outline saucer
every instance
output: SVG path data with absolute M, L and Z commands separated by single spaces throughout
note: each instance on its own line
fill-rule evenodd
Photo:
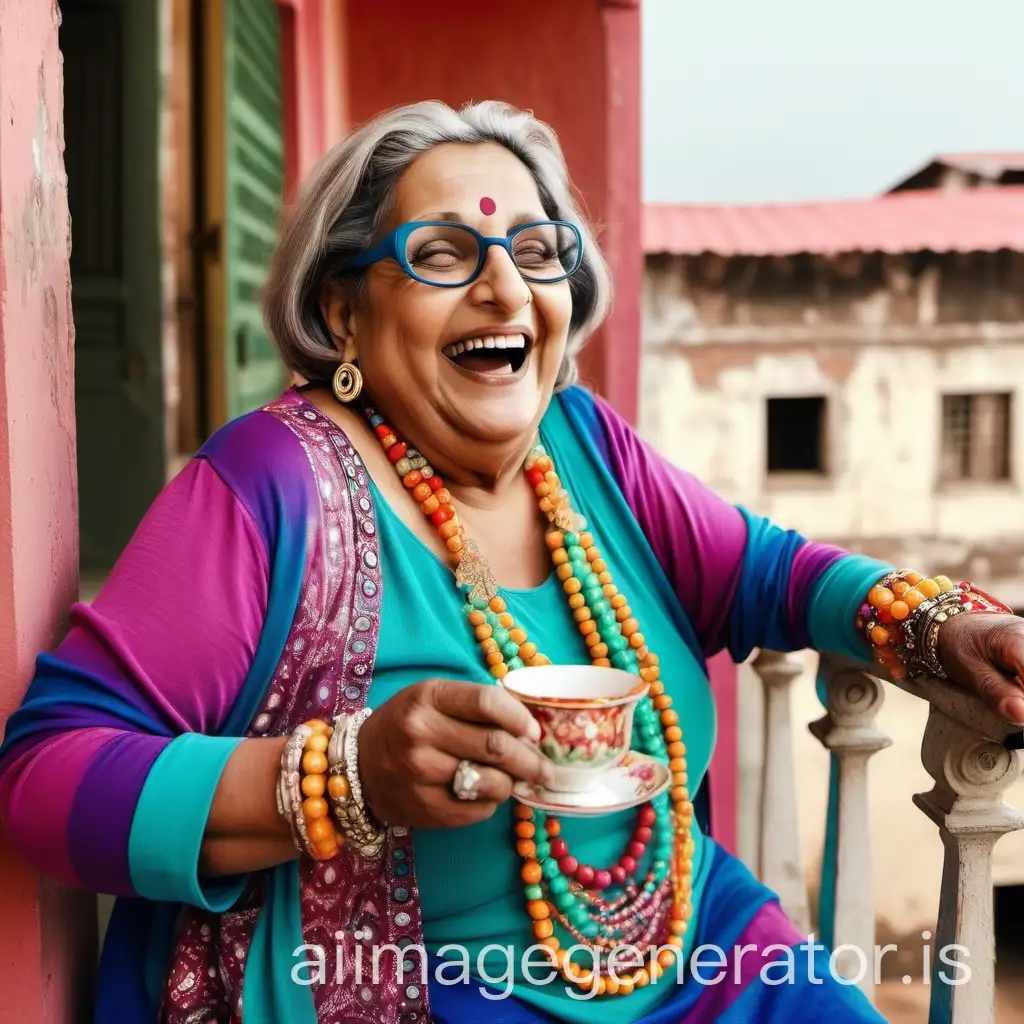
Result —
M 573 793 L 548 790 L 520 781 L 513 787 L 513 798 L 532 808 L 565 817 L 588 817 L 604 815 L 627 809 L 651 800 L 669 787 L 672 778 L 667 765 L 651 756 L 631 750 L 595 779 L 595 785 L 585 791 Z

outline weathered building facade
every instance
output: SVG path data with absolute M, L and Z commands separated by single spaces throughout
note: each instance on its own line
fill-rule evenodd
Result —
M 877 557 L 986 581 L 1024 608 L 1024 415 L 1024 191 L 1007 187 L 996 192 L 897 195 L 875 201 L 889 222 L 871 248 L 858 204 L 822 204 L 793 211 L 783 207 L 751 212 L 745 239 L 734 221 L 715 252 L 712 233 L 691 210 L 656 214 L 659 224 L 648 232 L 644 309 L 644 397 L 640 426 L 660 446 L 719 492 L 803 532 Z M 814 216 L 818 222 L 806 228 L 799 220 Z

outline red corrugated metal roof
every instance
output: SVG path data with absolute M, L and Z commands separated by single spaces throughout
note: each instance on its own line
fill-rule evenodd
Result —
M 911 191 L 865 199 L 787 204 L 712 206 L 647 204 L 644 209 L 643 236 L 645 252 L 693 255 L 708 252 L 726 256 L 782 256 L 802 253 L 835 254 L 846 252 L 957 252 L 1009 250 L 1024 251 L 1024 186 L 1008 186 L 955 192 Z

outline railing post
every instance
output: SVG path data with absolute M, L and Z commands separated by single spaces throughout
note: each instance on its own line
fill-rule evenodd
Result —
M 1024 827 L 1024 815 L 1003 802 L 1002 796 L 1021 774 L 1021 755 L 957 722 L 932 705 L 922 744 L 922 762 L 935 783 L 930 792 L 914 795 L 914 801 L 937 825 L 945 849 L 937 926 L 929 1024 L 995 1024 L 994 926 L 991 862 L 994 844 L 1002 835 Z
M 761 650 L 753 661 L 753 667 L 762 682 L 764 693 L 764 760 L 760 833 L 759 875 L 761 882 L 777 894 L 783 908 L 801 932 L 809 932 L 809 914 L 807 890 L 800 849 L 791 716 L 791 687 L 803 670 L 798 658 L 790 654 Z
M 834 891 L 835 899 L 832 944 L 837 972 L 850 979 L 857 978 L 859 987 L 873 1002 L 875 985 L 875 911 L 873 899 L 872 859 L 868 797 L 868 761 L 872 755 L 891 745 L 892 740 L 875 726 L 876 717 L 884 701 L 884 683 L 860 666 L 822 656 L 822 670 L 826 684 L 827 708 L 825 716 L 810 725 L 810 731 L 836 757 L 838 764 L 838 795 Z

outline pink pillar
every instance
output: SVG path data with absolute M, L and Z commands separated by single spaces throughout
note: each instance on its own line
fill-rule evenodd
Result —
M 641 80 L 641 31 L 640 0 L 600 0 L 604 73 L 604 90 L 600 110 L 605 188 L 601 203 L 603 231 L 600 242 L 609 264 L 614 284 L 614 304 L 597 337 L 584 349 L 580 359 L 581 377 L 599 392 L 630 422 L 635 423 L 638 415 L 641 313 L 644 261 L 641 234 Z
M 285 149 L 285 194 L 290 202 L 296 189 L 317 160 L 344 136 L 346 114 L 345 89 L 344 12 L 342 0 L 276 0 L 280 17 Z
M 0 0 L 0 111 L 0 503 L 0 722 L 17 706 L 31 676 L 35 655 L 57 641 L 77 587 L 76 477 L 73 342 L 70 310 L 69 225 L 63 163 L 62 92 L 56 4 L 42 0 Z M 95 900 L 37 877 L 0 836 L 0 1020 L 31 1024 L 83 1021 L 88 1014 L 96 941 Z
M 709 660 L 708 666 L 710 682 L 716 705 L 718 720 L 718 734 L 709 769 L 712 828 L 713 839 L 731 853 L 737 854 L 738 806 L 738 668 L 726 651 Z

